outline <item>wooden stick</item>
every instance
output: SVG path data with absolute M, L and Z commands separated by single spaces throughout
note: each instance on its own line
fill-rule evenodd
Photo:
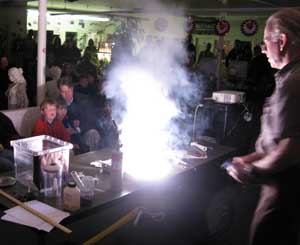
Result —
M 110 234 L 110 233 L 126 224 L 136 217 L 139 209 L 137 207 L 130 212 L 121 218 L 116 222 L 104 230 L 100 232 L 94 236 L 83 243 L 83 245 L 90 245 L 94 244 L 102 239 L 106 236 Z
M 49 224 L 59 229 L 68 234 L 69 234 L 73 231 L 66 227 L 56 222 L 47 216 L 40 212 L 30 207 L 17 199 L 11 195 L 0 189 L 0 194 L 10 200 L 29 212 L 38 217 Z

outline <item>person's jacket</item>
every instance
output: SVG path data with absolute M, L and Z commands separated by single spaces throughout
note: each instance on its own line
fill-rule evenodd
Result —
M 32 136 L 44 135 L 48 135 L 59 139 L 67 142 L 71 142 L 70 137 L 70 136 L 67 130 L 59 119 L 54 119 L 52 123 L 51 124 L 48 122 L 42 117 L 36 121 L 32 134 Z
M 5 115 L 4 113 L 0 112 L 0 143 L 5 149 L 11 148 L 10 143 L 11 140 L 15 140 L 21 138 L 14 126 L 13 123 L 10 118 Z

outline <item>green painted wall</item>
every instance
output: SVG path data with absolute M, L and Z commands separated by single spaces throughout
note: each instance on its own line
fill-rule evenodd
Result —
M 250 17 L 244 16 L 227 16 L 225 19 L 229 21 L 230 25 L 230 30 L 228 34 L 224 38 L 224 45 L 226 45 L 228 50 L 231 49 L 235 39 L 238 39 L 242 41 L 250 41 L 253 47 L 261 42 L 263 38 L 263 32 L 265 21 L 267 17 L 261 16 L 251 16 L 251 20 L 252 19 L 256 20 L 258 25 L 258 29 L 256 34 L 250 37 L 243 34 L 240 29 L 241 24 L 243 20 L 250 19 Z M 147 21 L 142 21 L 140 27 L 144 29 L 144 34 L 145 36 L 149 35 L 157 39 L 166 38 L 176 38 L 183 39 L 186 33 L 184 33 L 182 28 L 184 24 L 185 19 L 181 17 L 168 17 L 164 16 L 168 21 L 169 25 L 167 29 L 162 32 L 158 31 L 155 27 L 155 21 L 160 16 L 154 16 Z M 205 49 L 207 43 L 210 42 L 216 53 L 216 44 L 220 36 L 214 35 L 203 35 L 193 34 L 193 43 L 195 44 L 198 54 Z

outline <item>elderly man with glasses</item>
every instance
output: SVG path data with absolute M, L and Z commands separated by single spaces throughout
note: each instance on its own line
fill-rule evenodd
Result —
M 252 183 L 261 185 L 261 190 L 259 202 L 253 217 L 250 235 L 250 245 L 292 245 L 297 244 L 298 231 L 300 219 L 299 215 L 300 203 L 300 115 L 299 111 L 300 99 L 300 12 L 294 9 L 283 9 L 270 16 L 266 23 L 264 34 L 264 42 L 262 46 L 262 52 L 266 54 L 269 62 L 272 67 L 279 70 L 275 75 L 276 83 L 276 87 L 272 95 L 265 103 L 263 111 L 262 120 L 261 131 L 256 143 L 256 151 L 247 155 L 233 158 L 232 165 L 227 168 L 228 173 L 235 179 L 242 183 Z

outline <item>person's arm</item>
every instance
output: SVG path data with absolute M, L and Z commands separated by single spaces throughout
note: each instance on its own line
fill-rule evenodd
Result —
M 269 153 L 259 158 L 260 155 L 253 153 L 244 157 L 252 160 L 258 157 L 255 161 L 251 162 L 251 164 L 245 164 L 242 160 L 237 161 L 233 161 L 233 165 L 227 169 L 228 173 L 236 180 L 242 183 L 260 183 L 264 182 L 273 176 L 279 173 L 300 162 L 300 157 L 299 153 L 300 145 L 300 138 L 287 138 L 279 141 L 278 145 Z
M 61 130 L 62 134 L 62 140 L 67 142 L 71 143 L 71 140 L 70 135 L 68 131 L 60 121 L 59 122 L 59 126 Z
M 254 171 L 253 162 L 260 160 L 266 155 L 257 152 L 253 152 L 247 155 L 235 157 L 232 160 L 232 165 L 231 165 L 227 168 L 226 169 L 229 175 L 235 179 L 237 181 L 243 183 L 253 183 L 261 181 L 259 180 L 257 174 L 255 177 L 253 173 Z
M 254 167 L 256 172 L 261 174 L 272 175 L 285 170 L 290 167 L 300 162 L 300 156 L 299 152 L 300 146 L 300 138 L 287 138 L 279 141 L 278 145 L 271 152 L 261 159 L 256 161 L 252 164 Z
M 262 159 L 264 156 L 264 154 L 263 153 L 253 152 L 247 155 L 234 157 L 233 159 L 233 163 L 238 162 L 241 164 L 250 164 L 255 161 Z

